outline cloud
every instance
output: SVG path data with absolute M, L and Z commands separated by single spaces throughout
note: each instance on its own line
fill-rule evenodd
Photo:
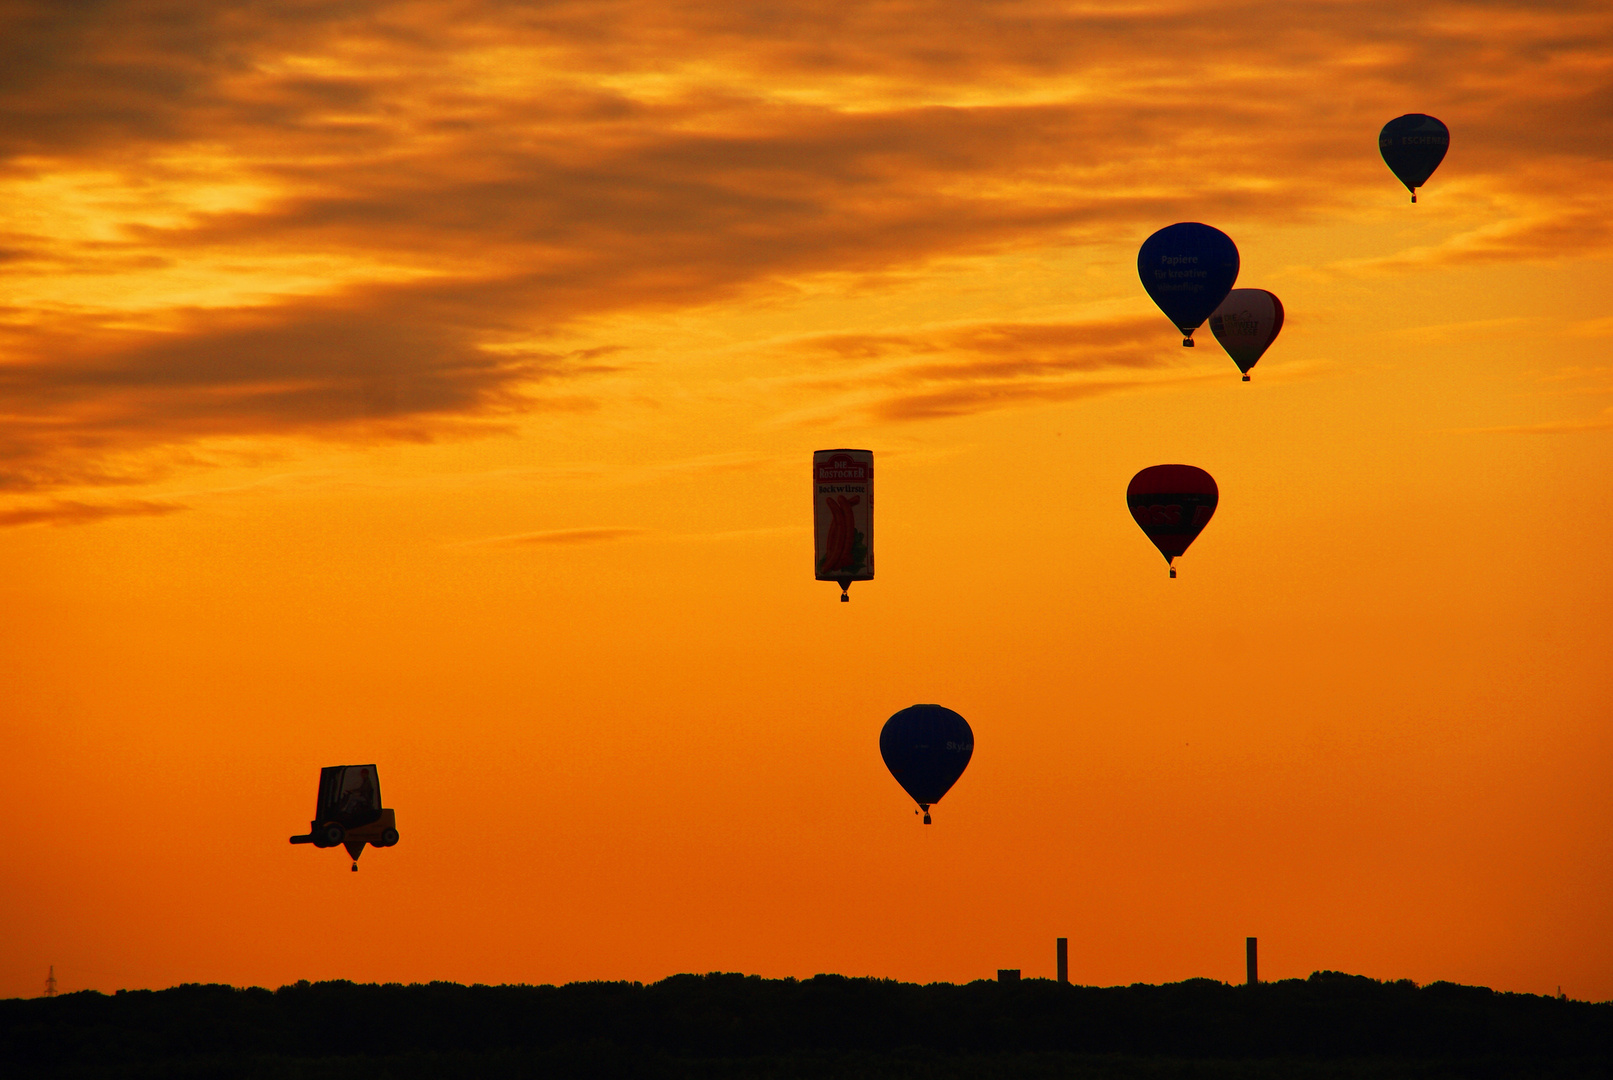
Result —
M 832 353 L 843 358 L 870 359 L 919 356 L 950 357 L 903 368 L 912 377 L 947 379 L 1089 371 L 1110 367 L 1161 367 L 1157 345 L 1162 341 L 1162 318 L 1119 318 L 1106 322 L 1067 322 L 1053 323 L 997 322 L 965 324 L 901 333 L 869 333 L 824 335 L 800 340 L 798 348 Z
M 1131 379 L 1052 384 L 996 382 L 937 390 L 896 394 L 888 396 L 872 404 L 867 411 L 877 418 L 891 420 L 922 420 L 958 416 L 994 410 L 1014 405 L 1057 403 L 1159 385 L 1159 380 Z
M 587 544 L 614 540 L 645 533 L 647 529 L 628 527 L 584 527 L 533 532 L 476 541 L 464 546 L 510 546 Z
M 90 504 L 68 500 L 60 500 L 47 504 L 0 509 L 0 529 L 38 524 L 65 525 L 87 524 L 115 517 L 163 516 L 189 509 L 179 504 L 135 500 L 120 503 Z
M 1566 335 L 1572 337 L 1596 339 L 1608 337 L 1613 337 L 1613 315 L 1584 320 L 1580 320 L 1570 324 L 1563 329 Z
M 335 434 L 357 437 L 424 440 L 471 423 L 485 426 L 513 413 L 542 407 L 574 409 L 589 405 L 585 398 L 542 399 L 543 382 L 607 370 L 598 350 L 563 353 L 482 349 L 475 331 L 410 303 L 408 292 L 393 292 L 336 303 L 283 304 L 269 311 L 184 313 L 176 327 L 165 332 L 64 328 L 13 343 L 11 361 L 0 366 L 0 491 L 36 490 L 64 483 L 109 483 L 149 479 L 151 465 L 120 465 L 109 456 L 157 445 L 244 434 Z
M 1613 167 L 1586 166 L 1579 173 L 1576 190 L 1551 192 L 1549 199 L 1526 193 L 1512 197 L 1510 210 L 1500 221 L 1457 233 L 1437 244 L 1412 248 L 1379 258 L 1338 263 L 1332 267 L 1347 272 L 1421 272 L 1448 267 L 1528 261 L 1547 262 L 1574 255 L 1602 252 L 1613 247 L 1613 224 L 1608 223 L 1600 194 L 1613 180 Z
M 864 413 L 882 420 L 920 420 L 962 415 L 1020 405 L 1066 401 L 1200 377 L 1180 367 L 1178 338 L 1162 317 L 1128 317 L 1104 321 L 1053 323 L 971 323 L 899 332 L 819 335 L 792 342 L 793 350 L 819 355 L 840 366 L 855 365 L 857 386 L 882 388 L 862 404 Z M 808 384 L 821 389 L 842 389 L 849 379 L 839 372 L 832 378 L 811 377 Z M 1118 369 L 1134 372 L 1123 379 L 1111 374 Z
M 1370 268 L 1399 274 L 1437 263 L 1548 259 L 1613 250 L 1599 199 L 1613 171 L 1613 13 L 1603 3 L 1496 4 L 1278 3 L 819 2 L 705 4 L 615 0 L 540 5 L 439 0 L 407 4 L 290 0 L 270 6 L 151 0 L 75 5 L 39 0 L 0 7 L 0 293 L 11 306 L 0 311 L 0 492 L 141 481 L 188 446 L 216 437 L 427 439 L 494 430 L 526 412 L 602 408 L 610 377 L 637 364 L 599 335 L 622 312 L 677 312 L 784 290 L 815 274 L 876 274 L 1025 248 L 1130 244 L 1163 222 L 1198 219 L 1286 225 L 1338 221 L 1402 196 L 1375 153 L 1376 128 L 1411 107 L 1439 113 L 1453 129 L 1452 153 L 1434 181 L 1438 197 L 1485 208 L 1491 223 L 1430 249 L 1396 254 Z M 915 418 L 1148 385 L 1157 355 L 1138 343 L 1056 338 L 1062 329 L 981 324 L 974 336 L 853 334 L 822 349 L 869 350 L 889 391 L 869 406 L 875 416 Z M 1082 378 L 1124 367 L 1133 377 Z
M 1613 407 L 1606 407 L 1597 415 L 1573 419 L 1566 419 L 1539 423 L 1453 429 L 1454 434 L 1499 434 L 1554 435 L 1613 429 Z M 1589 375 L 1597 381 L 1593 386 L 1580 389 L 1580 393 L 1603 397 L 1610 392 L 1605 380 L 1607 369 L 1576 369 L 1570 368 L 1558 372 L 1545 381 L 1564 382 L 1580 380 Z
M 1544 435 L 1566 434 L 1613 428 L 1613 413 L 1601 417 L 1578 420 L 1566 420 L 1524 425 L 1508 425 L 1479 428 L 1458 429 L 1458 433 L 1471 434 L 1511 434 Z

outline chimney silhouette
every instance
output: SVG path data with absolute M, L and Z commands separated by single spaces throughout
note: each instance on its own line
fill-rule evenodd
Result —
M 1257 937 L 1248 937 L 1246 940 L 1247 984 L 1253 986 L 1258 984 Z
M 1061 937 L 1056 939 L 1056 959 L 1057 981 L 1061 983 L 1068 983 L 1068 943 L 1067 938 Z

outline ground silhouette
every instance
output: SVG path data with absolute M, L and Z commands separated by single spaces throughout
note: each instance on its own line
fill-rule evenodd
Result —
M 1035 980 L 922 985 L 829 975 L 777 981 L 736 974 L 680 975 L 655 983 L 592 982 L 555 986 L 302 982 L 274 990 L 191 984 L 160 991 L 81 992 L 52 998 L 0 1000 L 0 1058 L 20 1076 L 325 1078 L 504 1077 L 1089 1077 L 1093 1078 L 1602 1077 L 1613 1075 L 1613 1006 L 1435 982 L 1426 986 L 1321 971 L 1308 978 L 1241 987 L 1201 978 L 1174 984 L 1095 988 Z

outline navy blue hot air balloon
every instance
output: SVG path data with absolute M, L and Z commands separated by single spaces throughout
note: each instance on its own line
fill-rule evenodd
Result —
M 962 715 L 936 704 L 919 704 L 899 711 L 886 722 L 880 734 L 880 752 L 891 774 L 923 811 L 923 824 L 931 824 L 930 808 L 954 785 L 969 763 L 974 746 L 972 730 Z
M 1154 233 L 1141 246 L 1138 256 L 1138 272 L 1145 290 L 1182 334 L 1184 347 L 1193 347 L 1192 334 L 1217 309 L 1235 284 L 1240 265 L 1239 254 L 1233 241 L 1220 230 L 1200 223 L 1184 222 L 1168 226 Z
M 1407 114 L 1390 121 L 1380 131 L 1380 152 L 1386 164 L 1411 193 L 1411 202 L 1417 203 L 1416 189 L 1425 184 L 1446 155 L 1450 141 L 1449 130 L 1443 122 L 1425 114 Z

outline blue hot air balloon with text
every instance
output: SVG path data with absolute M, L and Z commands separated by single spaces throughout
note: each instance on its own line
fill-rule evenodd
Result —
M 901 710 L 889 718 L 880 733 L 880 752 L 891 774 L 923 811 L 923 824 L 931 824 L 930 808 L 955 784 L 970 761 L 974 745 L 972 729 L 960 714 L 936 704 L 919 704 Z
M 1192 221 L 1168 226 L 1154 233 L 1141 246 L 1138 256 L 1138 272 L 1145 290 L 1182 334 L 1184 347 L 1193 347 L 1192 333 L 1209 318 L 1230 292 L 1237 278 L 1240 262 L 1236 246 L 1226 234 L 1210 226 Z
M 1424 185 L 1446 156 L 1450 142 L 1449 130 L 1443 122 L 1427 114 L 1407 114 L 1390 121 L 1380 130 L 1380 152 L 1386 164 L 1411 193 L 1411 203 L 1417 203 L 1416 189 Z

